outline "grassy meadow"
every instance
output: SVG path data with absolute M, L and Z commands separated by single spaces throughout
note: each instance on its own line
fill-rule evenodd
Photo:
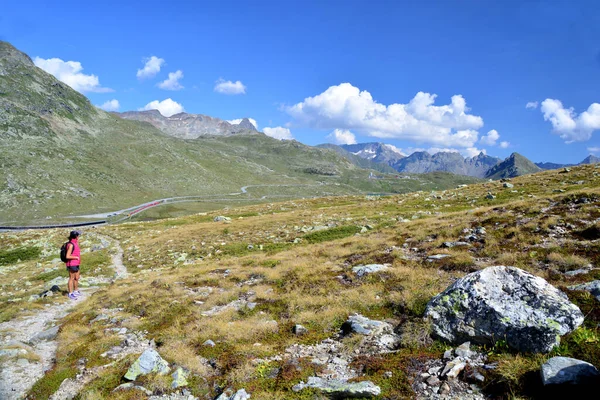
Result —
M 549 171 L 510 180 L 514 187 L 504 187 L 502 182 L 485 182 L 443 191 L 428 190 L 390 196 L 335 196 L 233 207 L 180 217 L 126 223 L 84 230 L 83 247 L 89 251 L 104 238 L 120 241 L 129 277 L 110 284 L 99 282 L 100 288 L 64 320 L 60 331 L 56 366 L 30 390 L 30 398 L 41 399 L 56 390 L 64 378 L 76 375 L 78 361 L 85 357 L 87 368 L 102 367 L 79 395 L 78 399 L 138 399 L 140 391 L 112 392 L 138 354 L 111 361 L 101 355 L 121 341 L 115 328 L 126 328 L 154 340 L 161 357 L 190 371 L 189 391 L 200 398 L 214 398 L 218 388 L 244 388 L 256 399 L 320 398 L 314 391 L 292 392 L 290 387 L 321 371 L 309 358 L 292 367 L 281 355 L 293 344 L 313 344 L 337 335 L 346 317 L 355 313 L 393 323 L 402 340 L 399 350 L 389 354 L 357 357 L 352 366 L 361 373 L 358 380 L 370 380 L 382 388 L 381 399 L 412 398 L 411 378 L 420 359 L 439 358 L 449 345 L 432 340 L 423 315 L 427 302 L 460 276 L 493 265 L 513 265 L 542 277 L 563 290 L 587 317 L 583 326 L 563 339 L 560 346 L 547 355 L 518 354 L 499 343 L 482 349 L 499 368 L 488 371 L 482 390 L 499 398 L 534 398 L 538 383 L 532 377 L 547 358 L 556 355 L 575 357 L 600 367 L 600 303 L 587 293 L 568 291 L 567 286 L 600 278 L 600 230 L 600 169 L 592 165 L 573 168 L 571 172 Z M 0 235 L 0 320 L 8 320 L 43 308 L 44 302 L 65 301 L 63 295 L 29 302 L 28 298 L 57 276 L 65 276 L 60 266 L 53 268 L 65 231 L 27 231 Z M 110 276 L 110 256 L 113 246 L 85 253 L 83 276 Z M 140 384 L 158 394 L 171 392 L 168 376 L 141 377 Z M 389 263 L 388 270 L 358 278 L 351 267 L 373 263 Z M 444 248 L 443 243 L 459 241 L 478 228 L 485 228 L 484 238 L 469 245 Z M 343 344 L 350 350 L 358 345 L 359 337 L 344 337 Z M 303 337 L 292 334 L 292 327 L 299 323 L 309 330 Z M 587 274 L 569 275 L 568 271 L 594 267 Z M 427 259 L 436 253 L 450 256 L 440 260 Z M 230 217 L 231 221 L 213 221 L 218 214 Z M 204 345 L 207 340 L 215 341 L 214 347 Z M 112 318 L 98 320 L 105 313 Z

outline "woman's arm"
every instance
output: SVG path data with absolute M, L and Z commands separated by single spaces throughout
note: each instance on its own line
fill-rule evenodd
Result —
M 70 242 L 67 246 L 67 250 L 66 259 L 69 260 L 77 260 L 80 258 L 76 256 L 72 256 L 73 248 L 74 250 L 74 245 L 71 243 Z

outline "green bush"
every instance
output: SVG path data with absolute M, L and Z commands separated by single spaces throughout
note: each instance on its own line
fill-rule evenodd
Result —
M 20 261 L 25 261 L 36 258 L 40 257 L 41 249 L 38 247 L 21 247 L 16 249 L 8 250 L 0 250 L 0 265 L 5 265 L 14 264 Z
M 353 225 L 347 226 L 342 226 L 314 232 L 309 233 L 304 236 L 304 238 L 307 242 L 312 244 L 340 239 L 351 236 L 355 234 L 360 232 L 361 228 Z

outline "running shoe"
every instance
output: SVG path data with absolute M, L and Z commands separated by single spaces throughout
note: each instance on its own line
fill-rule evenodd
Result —
M 82 293 L 78 290 L 76 290 L 72 293 L 76 296 L 80 296 L 81 294 Z
M 70 293 L 69 295 L 68 293 L 68 298 L 72 300 L 77 300 L 78 298 L 74 293 Z

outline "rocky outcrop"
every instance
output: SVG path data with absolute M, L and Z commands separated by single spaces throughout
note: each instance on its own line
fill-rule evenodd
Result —
M 246 117 L 238 124 L 233 124 L 227 121 L 205 115 L 195 114 L 181 113 L 166 117 L 161 114 L 158 110 L 150 110 L 148 111 L 131 111 L 115 114 L 122 118 L 127 119 L 147 122 L 167 134 L 173 136 L 185 139 L 195 139 L 202 136 L 216 135 L 221 136 L 229 136 L 239 134 L 254 134 L 258 133 L 253 124 Z
M 466 341 L 482 344 L 491 344 L 498 340 L 504 339 L 509 346 L 517 350 L 527 352 L 548 352 L 560 342 L 560 336 L 570 332 L 582 324 L 584 316 L 577 306 L 569 302 L 567 296 L 541 278 L 514 267 L 496 266 L 472 273 L 458 280 L 442 293 L 436 296 L 428 303 L 425 315 L 431 322 L 434 335 L 444 340 L 454 343 Z
M 553 357 L 542 365 L 541 372 L 542 381 L 544 385 L 548 385 L 567 384 L 571 385 L 584 384 L 590 384 L 598 380 L 600 373 L 592 364 L 576 359 L 565 357 Z

